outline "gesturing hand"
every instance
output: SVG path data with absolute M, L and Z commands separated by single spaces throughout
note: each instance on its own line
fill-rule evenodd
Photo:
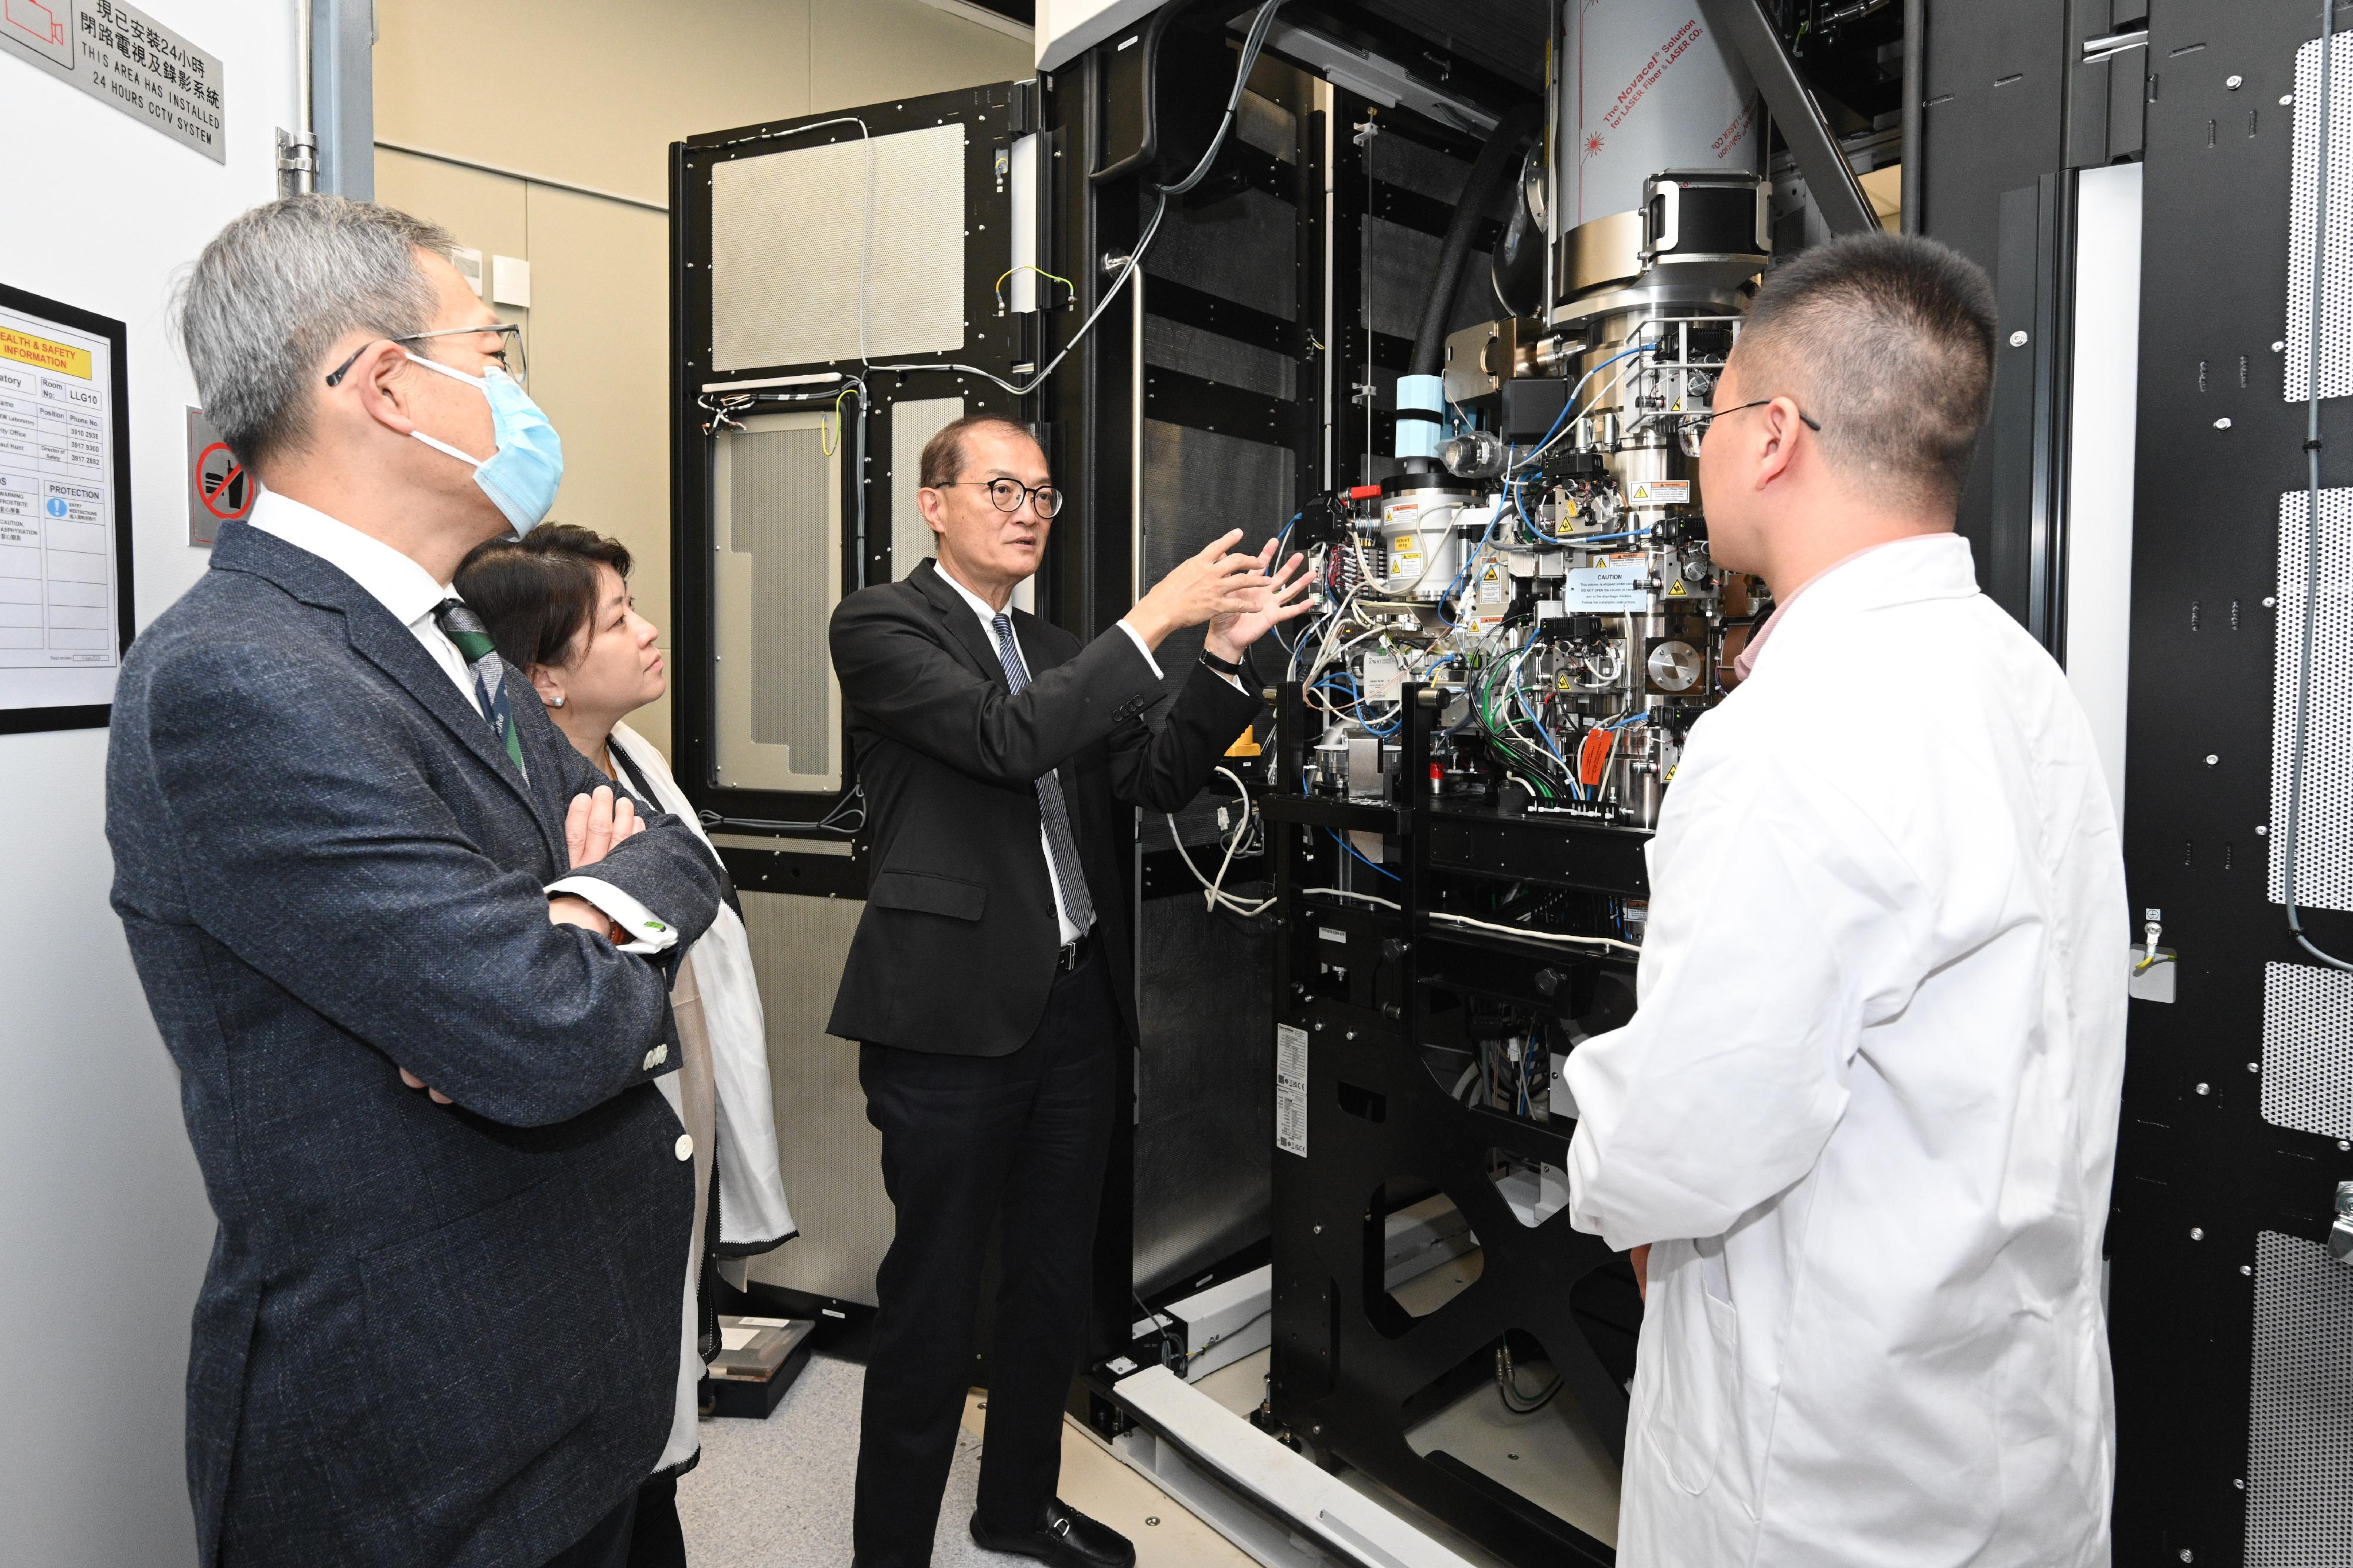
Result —
M 1210 620 L 1205 644 L 1211 655 L 1232 663 L 1239 660 L 1241 652 L 1273 626 L 1304 613 L 1313 607 L 1311 601 L 1300 596 L 1311 582 L 1303 570 L 1304 556 L 1295 552 L 1278 572 L 1268 574 L 1278 542 L 1271 538 L 1255 559 L 1259 574 L 1266 577 L 1266 587 L 1253 591 L 1255 605 L 1250 609 L 1219 614 Z
M 644 830 L 646 824 L 637 816 L 633 802 L 626 795 L 617 796 L 609 786 L 599 786 L 592 793 L 575 796 L 567 812 L 565 833 L 572 869 L 576 870 L 602 860 L 614 846 Z
M 1262 571 L 1264 557 L 1229 552 L 1241 536 L 1241 530 L 1229 530 L 1198 554 L 1179 563 L 1139 600 L 1124 619 L 1154 648 L 1170 633 L 1181 627 L 1204 624 L 1219 615 L 1247 613 L 1259 607 L 1259 595 L 1270 586 Z

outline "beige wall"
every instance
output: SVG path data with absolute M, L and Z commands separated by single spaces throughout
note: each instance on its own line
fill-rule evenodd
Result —
M 556 188 L 550 181 L 664 204 L 668 144 L 690 134 L 1030 75 L 1029 45 L 910 0 L 377 0 L 376 138 L 512 173 L 496 174 L 378 147 L 377 199 L 448 226 L 465 246 L 532 262 L 533 308 L 505 313 L 525 326 L 533 394 L 565 437 L 566 476 L 554 516 L 619 538 L 638 558 L 633 582 L 640 607 L 670 637 L 670 453 L 664 406 L 668 390 L 668 219 L 661 211 Z M 632 721 L 668 752 L 671 743 L 667 700 Z

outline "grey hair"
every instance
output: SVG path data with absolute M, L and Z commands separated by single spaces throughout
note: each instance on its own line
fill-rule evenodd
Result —
M 418 262 L 420 250 L 448 258 L 456 242 L 446 230 L 395 209 L 325 194 L 286 198 L 251 209 L 233 220 L 209 243 L 180 287 L 175 310 L 177 329 L 207 417 L 241 461 L 257 468 L 305 447 L 311 434 L 313 378 L 324 381 L 323 359 L 337 342 L 356 330 L 395 338 L 423 332 L 432 326 L 438 301 L 437 288 Z

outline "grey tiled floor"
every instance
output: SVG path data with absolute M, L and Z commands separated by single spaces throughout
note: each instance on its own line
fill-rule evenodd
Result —
M 845 1568 L 850 1560 L 850 1522 L 863 1367 L 854 1363 L 815 1355 L 774 1413 L 765 1421 L 725 1419 L 702 1424 L 703 1458 L 680 1484 L 679 1501 L 691 1568 Z M 1139 1547 L 1139 1568 L 1250 1568 L 1250 1560 L 1075 1428 L 1066 1427 L 1061 1494 L 1071 1505 L 1126 1533 Z M 965 1533 L 977 1489 L 981 1417 L 969 1400 L 935 1537 L 934 1568 L 1008 1568 L 1031 1560 L 982 1552 Z

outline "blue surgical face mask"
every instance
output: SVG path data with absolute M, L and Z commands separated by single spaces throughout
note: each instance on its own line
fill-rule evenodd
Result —
M 420 356 L 409 353 L 410 362 L 480 390 L 489 402 L 493 418 L 494 454 L 480 459 L 420 431 L 411 432 L 418 440 L 474 468 L 476 483 L 501 511 L 518 538 L 544 520 L 552 509 L 562 480 L 564 462 L 560 437 L 544 414 L 506 371 L 494 367 L 478 378 Z

